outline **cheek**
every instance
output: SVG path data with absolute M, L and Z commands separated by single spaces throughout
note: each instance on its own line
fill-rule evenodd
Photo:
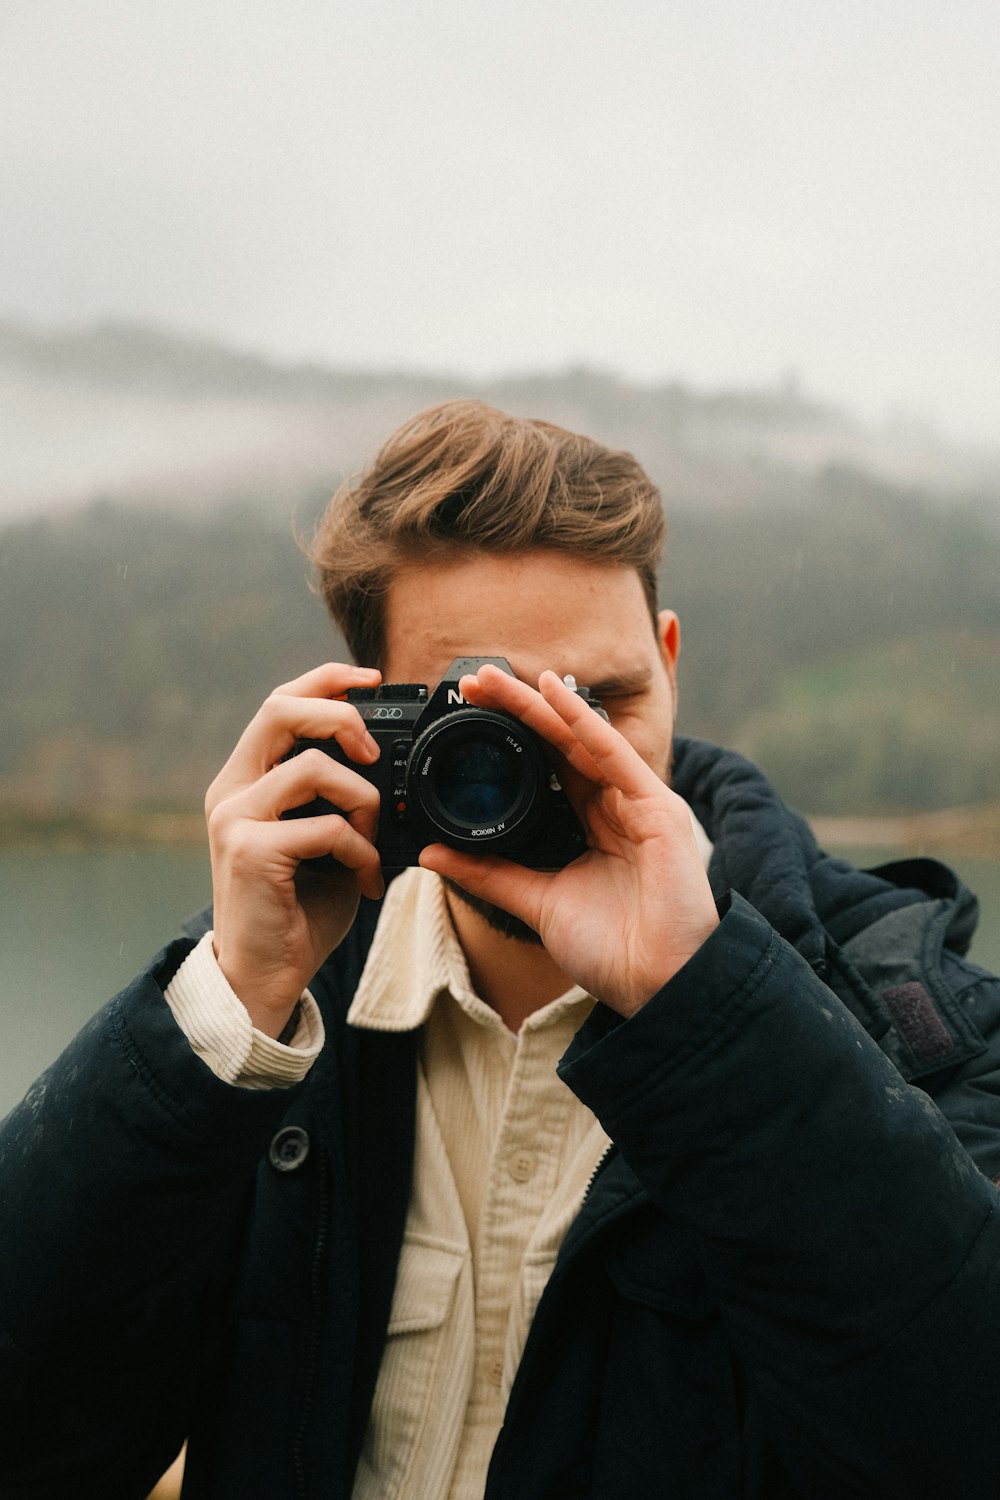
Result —
M 666 780 L 671 755 L 671 739 L 668 719 L 665 715 L 662 722 L 654 722 L 644 716 L 621 712 L 609 711 L 609 717 L 612 724 L 629 742 L 646 764 L 650 766 L 662 780 Z

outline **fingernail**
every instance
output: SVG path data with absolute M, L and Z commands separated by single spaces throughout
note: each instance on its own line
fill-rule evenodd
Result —
M 364 739 L 364 745 L 366 749 L 373 758 L 377 758 L 380 753 L 378 745 L 370 732 L 366 731 Z

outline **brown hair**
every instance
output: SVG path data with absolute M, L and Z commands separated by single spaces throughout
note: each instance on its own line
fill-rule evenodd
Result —
M 666 530 L 659 492 L 631 454 L 611 450 L 594 441 L 545 422 L 509 416 L 478 401 L 456 399 L 418 414 L 393 433 L 364 474 L 340 486 L 319 524 L 309 549 L 319 588 L 357 663 L 380 666 L 384 654 L 385 594 L 395 570 L 404 562 L 436 559 L 476 549 L 510 554 L 546 548 L 637 570 L 655 621 L 657 566 Z

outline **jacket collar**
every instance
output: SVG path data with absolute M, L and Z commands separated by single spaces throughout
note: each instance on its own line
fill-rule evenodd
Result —
M 820 850 L 805 819 L 786 805 L 762 773 L 741 755 L 704 742 L 678 737 L 674 743 L 673 786 L 689 803 L 715 846 L 708 873 L 717 899 L 731 889 L 739 892 L 819 971 L 825 970 L 829 939 L 843 945 L 874 922 L 900 908 L 929 900 L 947 900 L 951 907 L 945 940 L 959 953 L 967 950 L 976 924 L 977 903 L 951 870 L 935 861 L 925 859 L 904 861 L 864 872 Z

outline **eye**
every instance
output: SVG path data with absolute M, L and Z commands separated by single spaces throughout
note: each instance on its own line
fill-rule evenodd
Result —
M 609 719 L 615 720 L 626 716 L 634 705 L 636 695 L 622 693 L 603 696 L 598 700 Z

